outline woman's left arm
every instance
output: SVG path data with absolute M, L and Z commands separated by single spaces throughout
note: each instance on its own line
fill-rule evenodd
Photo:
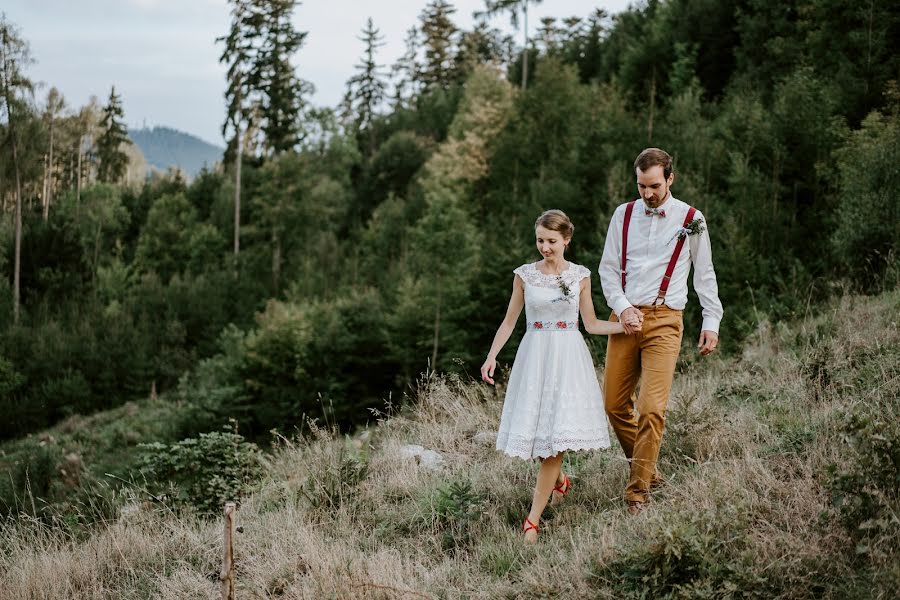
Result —
M 617 322 L 601 321 L 596 316 L 591 293 L 590 277 L 585 277 L 580 283 L 579 305 L 582 321 L 587 332 L 591 334 L 607 335 L 623 333 L 624 329 L 621 323 Z

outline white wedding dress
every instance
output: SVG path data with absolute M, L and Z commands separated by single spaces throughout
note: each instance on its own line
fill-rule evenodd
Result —
M 527 330 L 519 345 L 508 383 L 497 439 L 497 449 L 511 456 L 527 459 L 553 456 L 562 451 L 607 448 L 610 444 L 603 399 L 590 353 L 578 327 L 580 280 L 590 276 L 590 270 L 570 262 L 568 268 L 559 275 L 544 275 L 531 263 L 513 270 L 524 282 Z

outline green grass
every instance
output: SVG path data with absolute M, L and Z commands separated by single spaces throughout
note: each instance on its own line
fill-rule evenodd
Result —
M 509 458 L 474 440 L 477 433 L 497 428 L 504 390 L 450 377 L 423 378 L 410 405 L 351 437 L 313 428 L 307 437 L 281 440 L 269 452 L 267 474 L 239 507 L 236 549 L 240 597 L 352 598 L 893 598 L 900 583 L 900 473 L 900 333 L 895 315 L 900 311 L 900 292 L 876 297 L 844 297 L 793 324 L 762 322 L 740 356 L 685 360 L 674 384 L 660 464 L 668 484 L 654 494 L 648 510 L 639 518 L 627 517 L 622 498 L 627 472 L 620 450 L 569 455 L 564 464 L 575 486 L 562 505 L 545 513 L 538 545 L 522 547 L 520 524 L 530 501 L 537 465 Z M 165 598 L 216 598 L 222 523 L 149 501 L 138 489 L 126 489 L 111 496 L 106 510 L 113 516 L 73 536 L 69 522 L 15 517 L 0 525 L 0 597 Z M 85 433 L 55 431 L 54 448 L 79 448 L 88 461 L 126 470 L 134 447 L 114 443 L 131 430 L 154 436 L 154 422 L 174 419 L 178 408 L 162 402 L 92 417 Z M 443 453 L 445 467 L 432 472 L 401 456 L 398 448 L 412 442 Z M 145 422 L 141 427 L 124 426 L 131 416 Z M 52 463 L 35 452 L 38 469 Z
M 43 432 L 0 444 L 0 511 L 7 512 L 21 510 L 36 514 L 61 514 L 76 512 L 75 505 L 94 493 L 107 493 L 120 485 L 118 478 L 129 480 L 138 468 L 139 444 L 157 441 L 171 441 L 181 436 L 180 425 L 184 411 L 179 405 L 162 398 L 127 403 L 120 407 L 85 417 L 76 415 Z M 30 495 L 36 497 L 33 511 Z

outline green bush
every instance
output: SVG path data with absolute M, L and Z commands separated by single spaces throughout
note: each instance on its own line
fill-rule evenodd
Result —
M 262 453 L 256 445 L 247 441 L 237 433 L 223 431 L 200 434 L 197 438 L 188 438 L 173 444 L 154 443 L 142 445 L 141 470 L 148 481 L 150 491 L 159 499 L 171 500 L 176 506 L 191 506 L 204 513 L 218 512 L 224 502 L 239 500 L 262 475 Z M 168 496 L 171 489 L 175 495 Z
M 883 409 L 871 412 L 860 410 L 850 416 L 840 430 L 850 459 L 844 465 L 831 465 L 829 471 L 829 485 L 834 506 L 838 509 L 842 521 L 858 544 L 856 550 L 860 554 L 867 554 L 878 549 L 879 542 L 897 539 L 900 529 L 897 517 L 900 512 L 900 424 L 896 410 L 892 412 Z
M 593 577 L 614 589 L 620 595 L 627 598 L 681 598 L 688 599 L 733 597 L 740 589 L 750 590 L 747 579 L 751 577 L 751 572 L 744 573 L 737 558 L 744 544 L 746 520 L 734 506 L 726 509 L 727 515 L 709 515 L 705 514 L 673 515 L 643 536 L 633 539 L 626 546 L 613 548 L 606 560 L 600 560 L 595 567 Z
M 314 508 L 330 512 L 334 512 L 344 505 L 357 494 L 358 486 L 368 475 L 368 463 L 360 456 L 353 452 L 340 440 L 332 444 L 319 443 L 317 448 L 310 448 L 315 454 L 309 457 L 310 471 L 303 487 L 298 491 L 309 503 Z
M 60 453 L 54 446 L 29 440 L 23 450 L 18 453 L 13 463 L 7 467 L 0 478 L 0 512 L 5 513 L 14 511 L 31 513 L 46 505 L 42 500 L 47 498 L 53 485 Z
M 432 506 L 432 516 L 434 524 L 441 533 L 441 543 L 444 550 L 459 550 L 468 546 L 472 538 L 472 528 L 480 519 L 484 512 L 484 498 L 475 489 L 470 481 L 459 480 L 449 483 L 438 489 L 435 495 L 431 500 Z

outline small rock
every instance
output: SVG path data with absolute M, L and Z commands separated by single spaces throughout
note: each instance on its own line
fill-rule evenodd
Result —
M 400 455 L 409 458 L 413 458 L 417 464 L 428 470 L 438 470 L 442 468 L 444 461 L 443 456 L 439 453 L 435 451 L 427 449 L 419 445 L 406 445 L 400 448 Z
M 489 431 L 482 431 L 477 433 L 473 437 L 473 441 L 477 444 L 483 446 L 493 446 L 496 442 L 496 433 Z

